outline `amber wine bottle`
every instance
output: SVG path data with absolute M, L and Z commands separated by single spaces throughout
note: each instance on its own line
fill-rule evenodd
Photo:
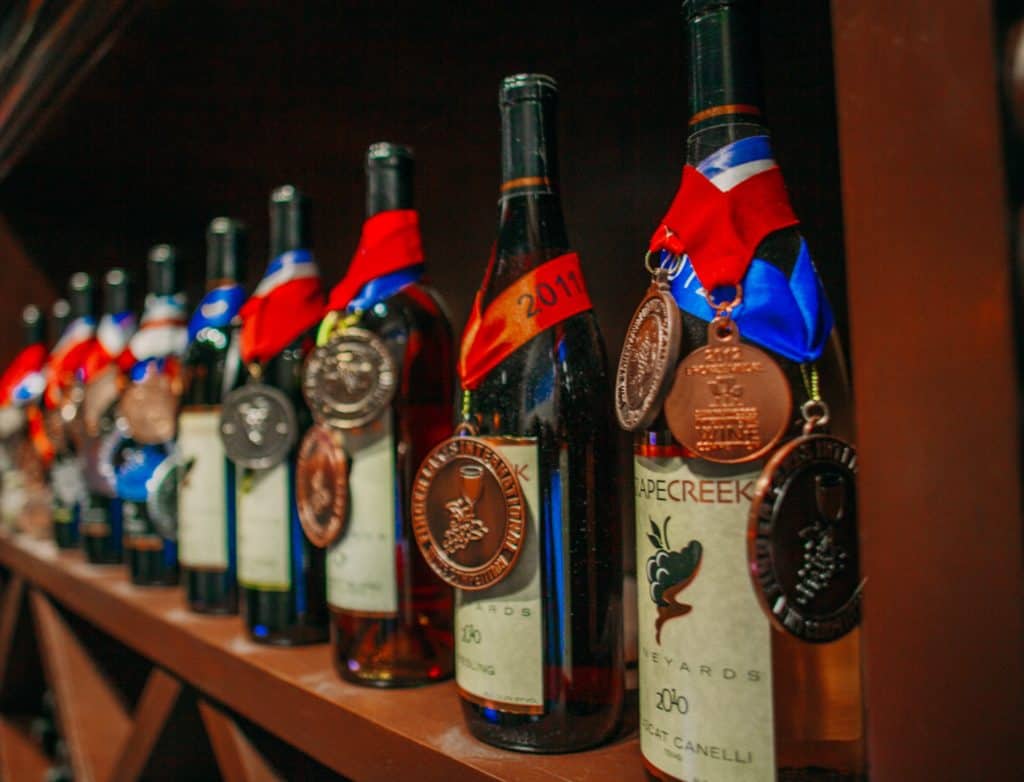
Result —
M 502 182 L 498 204 L 497 241 L 476 305 L 480 334 L 509 333 L 508 351 L 480 377 L 470 377 L 470 366 L 489 367 L 489 361 L 467 361 L 469 355 L 490 354 L 494 344 L 475 339 L 469 352 L 465 335 L 459 371 L 465 388 L 460 418 L 505 458 L 516 474 L 527 511 L 521 549 L 511 568 L 487 588 L 457 589 L 455 613 L 456 677 L 470 731 L 485 742 L 512 749 L 536 752 L 565 752 L 600 744 L 611 736 L 620 719 L 624 690 L 622 606 L 621 527 L 616 496 L 616 442 L 604 344 L 590 306 L 578 257 L 572 251 L 561 207 L 556 136 L 557 86 L 553 79 L 538 73 L 506 77 L 500 88 Z M 471 518 L 470 506 L 485 507 L 488 499 L 479 495 L 479 470 L 462 474 L 462 500 L 454 500 L 452 524 L 444 545 L 451 556 L 474 555 L 477 539 L 488 545 L 494 520 Z M 518 540 L 505 540 L 501 545 L 518 546 Z
M 123 503 L 116 495 L 114 468 L 111 458 L 120 434 L 117 429 L 115 407 L 121 372 L 119 362 L 135 326 L 135 319 L 130 310 L 130 289 L 128 276 L 123 269 L 113 268 L 104 275 L 103 298 L 103 313 L 97 328 L 94 355 L 90 357 L 89 376 L 85 378 L 83 409 L 85 443 L 82 463 L 89 491 L 81 526 L 83 546 L 88 561 L 95 564 L 117 564 L 123 561 Z
M 325 641 L 329 635 L 325 590 L 325 552 L 305 539 L 298 515 L 295 477 L 297 444 L 272 466 L 265 469 L 239 469 L 237 479 L 237 520 L 238 576 L 242 613 L 252 638 L 258 642 L 287 646 Z M 242 358 L 247 365 L 248 383 L 269 386 L 286 396 L 295 419 L 287 424 L 278 419 L 283 428 L 296 427 L 289 433 L 293 440 L 310 426 L 311 416 L 302 395 L 302 365 L 314 342 L 313 326 L 322 314 L 323 302 L 311 249 L 310 198 L 291 185 L 274 189 L 270 201 L 270 261 L 262 280 L 243 309 Z M 293 334 L 299 321 L 310 323 L 280 349 L 280 334 Z M 245 333 L 253 334 L 251 344 Z
M 238 602 L 236 579 L 236 467 L 226 456 L 219 432 L 221 399 L 237 385 L 242 375 L 237 328 L 232 327 L 245 295 L 239 280 L 244 274 L 246 250 L 244 226 L 237 220 L 219 216 L 210 223 L 207 232 L 206 292 L 189 324 L 189 344 L 183 359 L 183 394 L 178 426 L 178 445 L 181 464 L 178 483 L 179 553 L 187 599 L 192 610 L 203 613 L 236 613 Z
M 384 348 L 394 365 L 395 375 L 384 381 L 393 388 L 390 402 L 375 403 L 372 396 L 350 400 L 360 413 L 353 426 L 338 420 L 340 441 L 349 460 L 348 483 L 349 509 L 345 526 L 328 550 L 327 589 L 336 666 L 344 679 L 377 686 L 411 686 L 450 677 L 453 669 L 452 591 L 428 566 L 414 546 L 409 503 L 413 473 L 428 451 L 449 434 L 454 387 L 454 363 L 451 327 L 435 293 L 421 281 L 424 270 L 418 218 L 413 205 L 413 154 L 406 146 L 379 142 L 369 148 L 366 160 L 366 219 L 359 248 L 347 274 L 331 295 L 331 312 L 320 336 L 329 340 L 316 354 L 360 377 L 362 350 Z M 324 389 L 311 388 L 306 393 L 315 399 Z
M 748 782 L 861 779 L 864 758 L 858 630 L 825 644 L 801 639 L 771 622 L 752 581 L 748 533 L 751 504 L 765 459 L 739 464 L 711 463 L 676 442 L 662 417 L 637 438 L 634 456 L 639 599 L 640 735 L 645 767 L 657 780 L 729 780 Z M 757 6 L 741 0 L 690 0 L 683 5 L 688 36 L 690 119 L 686 160 L 729 199 L 740 181 L 773 167 L 766 127 L 762 124 L 756 66 Z M 847 378 L 838 339 L 827 330 L 802 343 L 803 324 L 786 323 L 787 316 L 757 320 L 753 312 L 736 311 L 742 340 L 766 350 L 785 373 L 792 395 L 793 417 L 785 438 L 801 434 L 800 408 L 809 398 L 823 398 L 831 412 L 831 431 L 848 437 L 850 413 Z M 741 291 L 750 308 L 784 300 L 799 282 L 812 301 L 821 287 L 798 229 L 793 225 L 770 233 L 757 245 Z M 692 267 L 685 263 L 671 284 L 682 309 L 684 338 L 680 358 L 707 343 L 709 318 L 691 313 L 704 306 L 703 291 Z
M 115 457 L 118 496 L 122 499 L 125 557 L 132 583 L 145 586 L 170 586 L 179 584 L 178 548 L 175 533 L 171 526 L 173 493 L 167 491 L 168 486 L 173 488 L 173 429 L 166 441 L 160 442 L 141 442 L 134 433 L 120 444 Z M 130 383 L 144 383 L 158 374 L 178 378 L 185 337 L 185 298 L 179 287 L 177 253 L 174 247 L 162 243 L 151 248 L 148 258 L 148 292 L 139 328 L 128 346 L 135 361 L 130 373 Z M 122 414 L 129 390 L 121 396 Z

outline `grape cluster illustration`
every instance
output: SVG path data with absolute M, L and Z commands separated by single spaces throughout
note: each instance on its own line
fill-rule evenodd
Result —
M 445 507 L 449 514 L 449 526 L 445 532 L 442 548 L 450 555 L 464 549 L 473 541 L 482 539 L 489 530 L 482 520 L 476 517 L 474 505 L 461 497 L 446 503 Z
M 654 520 L 650 519 L 651 530 L 648 534 L 648 538 L 657 551 L 647 559 L 646 568 L 651 598 L 658 608 L 658 618 L 656 622 L 656 639 L 660 644 L 660 634 L 662 626 L 670 619 L 684 615 L 692 611 L 692 606 L 675 601 L 678 594 L 691 583 L 696 576 L 700 565 L 703 551 L 701 543 L 693 539 L 679 551 L 672 551 L 667 536 L 667 528 L 671 517 L 666 517 L 660 528 Z

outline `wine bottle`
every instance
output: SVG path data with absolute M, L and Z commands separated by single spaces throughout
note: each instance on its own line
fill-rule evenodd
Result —
M 863 778 L 864 761 L 858 630 L 834 640 L 800 638 L 769 617 L 787 601 L 766 604 L 751 576 L 756 542 L 751 520 L 752 501 L 760 494 L 764 457 L 733 464 L 708 460 L 674 438 L 663 415 L 637 437 L 634 454 L 639 591 L 640 737 L 645 766 L 652 777 L 662 780 L 850 780 Z M 696 222 L 687 234 L 726 253 L 745 246 L 747 272 L 727 296 L 742 300 L 734 318 L 743 344 L 757 347 L 782 369 L 792 397 L 792 417 L 783 420 L 784 441 L 801 435 L 800 409 L 807 403 L 827 402 L 835 432 L 849 431 L 850 408 L 844 362 L 823 291 L 794 218 L 765 218 L 769 211 L 790 212 L 782 185 L 754 183 L 759 174 L 778 175 L 762 119 L 756 65 L 756 5 L 742 0 L 689 0 L 683 4 L 689 45 L 689 126 L 684 184 L 676 202 L 682 214 L 720 215 L 728 208 L 734 220 Z M 682 311 L 683 357 L 709 342 L 709 323 L 715 315 L 695 264 L 681 255 L 694 251 L 688 244 L 672 251 L 682 265 L 671 265 L 671 291 Z M 844 552 L 827 544 L 839 570 L 855 573 L 855 551 Z M 808 538 L 797 547 L 813 559 L 824 539 Z M 816 576 L 793 572 L 786 577 L 791 587 Z M 847 577 L 827 574 L 812 591 Z M 792 291 L 798 288 L 812 308 L 801 309 Z M 739 426 L 727 435 L 741 442 L 748 434 Z M 687 176 L 701 187 L 686 199 Z M 667 222 L 654 235 L 672 241 Z
M 148 292 L 139 328 L 128 345 L 133 364 L 129 374 L 129 383 L 118 403 L 118 411 L 129 434 L 119 447 L 114 459 L 117 466 L 117 493 L 123 502 L 124 546 L 132 583 L 142 586 L 171 586 L 179 584 L 179 568 L 173 505 L 175 498 L 173 445 L 177 399 L 172 389 L 180 372 L 180 359 L 186 344 L 185 299 L 179 288 L 176 248 L 166 244 L 151 247 L 147 261 Z
M 52 428 L 61 443 L 51 470 L 54 504 L 54 538 L 59 548 L 72 548 L 78 546 L 80 537 L 80 522 L 86 491 L 76 452 L 81 443 L 72 434 L 71 425 L 80 405 L 78 378 L 85 356 L 91 348 L 94 331 L 94 289 L 92 277 L 80 271 L 70 277 L 69 288 L 70 321 L 53 350 L 50 363 L 51 378 L 48 382 L 48 392 L 50 396 Z
M 305 539 L 298 514 L 295 476 L 298 434 L 308 428 L 312 419 L 301 393 L 303 362 L 314 343 L 313 330 L 323 314 L 323 294 L 311 248 L 310 200 L 292 185 L 274 189 L 270 201 L 270 262 L 258 287 L 243 307 L 240 346 L 249 380 L 224 400 L 221 431 L 228 457 L 243 467 L 238 478 L 237 511 L 238 578 L 243 616 L 253 640 L 267 644 L 294 645 L 324 641 L 328 636 L 325 588 L 325 552 Z
M 414 470 L 429 451 L 449 434 L 454 387 L 454 365 L 451 327 L 436 294 L 421 281 L 424 270 L 418 215 L 413 206 L 413 154 L 407 147 L 388 143 L 371 144 L 366 157 L 366 218 L 359 247 L 345 277 L 332 291 L 317 350 L 307 363 L 304 391 L 319 425 L 300 451 L 300 512 L 309 537 L 327 548 L 327 589 L 335 664 L 342 677 L 357 683 L 388 687 L 417 685 L 449 677 L 453 671 L 452 591 L 414 551 L 409 502 Z M 322 451 L 334 441 L 347 457 L 348 518 L 329 519 L 326 529 L 315 521 L 324 496 L 312 489 L 331 484 L 333 459 Z M 349 380 L 344 386 L 330 380 L 339 369 Z
M 502 173 L 496 246 L 463 336 L 459 372 L 463 388 L 459 433 L 427 455 L 414 488 L 414 521 L 421 550 L 438 571 L 460 586 L 455 597 L 456 680 L 471 733 L 485 742 L 512 749 L 537 752 L 575 751 L 610 738 L 621 716 L 624 690 L 621 525 L 616 497 L 616 451 L 605 349 L 591 308 L 578 255 L 571 251 L 560 202 L 556 140 L 557 85 L 549 76 L 527 74 L 507 77 L 501 85 Z
M 36 399 L 40 391 L 41 369 L 45 361 L 44 324 L 40 310 L 35 305 L 28 305 L 22 310 L 21 322 L 25 340 L 24 347 L 0 376 L 0 484 L 0 521 L 5 529 L 14 530 L 27 504 L 33 469 L 36 463 L 35 458 L 28 458 L 32 450 L 29 414 L 24 408 Z
M 219 433 L 220 405 L 223 397 L 235 387 L 242 375 L 237 330 L 232 327 L 244 298 L 244 291 L 238 280 L 243 276 L 246 257 L 245 228 L 239 221 L 220 216 L 211 222 L 207 231 L 207 290 L 189 324 L 189 344 L 183 362 L 184 385 L 179 423 L 178 444 L 182 462 L 178 499 L 180 557 L 189 607 L 200 613 L 235 613 L 238 609 L 236 563 L 235 464 L 227 459 Z
M 111 458 L 122 436 L 116 425 L 115 406 L 122 378 L 119 362 L 135 329 L 136 321 L 130 309 L 130 289 L 128 276 L 122 268 L 111 268 L 104 276 L 103 299 L 103 314 L 97 327 L 95 344 L 86 360 L 82 408 L 84 439 L 82 462 L 88 490 L 81 526 L 83 545 L 88 561 L 95 564 L 117 564 L 123 562 L 123 505 L 116 493 L 116 476 Z

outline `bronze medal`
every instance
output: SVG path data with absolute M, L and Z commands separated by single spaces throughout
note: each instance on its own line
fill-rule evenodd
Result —
M 780 447 L 768 462 L 756 484 L 749 517 L 748 552 L 755 593 L 775 626 L 805 641 L 823 643 L 839 639 L 860 623 L 861 589 L 857 532 L 856 479 L 856 451 L 852 445 L 829 435 L 815 434 L 801 436 Z
M 95 377 L 87 383 L 85 387 L 81 413 L 86 435 L 90 437 L 97 437 L 100 433 L 100 419 L 117 400 L 120 390 L 120 372 L 116 365 L 110 364 Z
M 414 480 L 411 502 L 412 527 L 419 547 L 427 562 L 442 580 L 460 589 L 472 591 L 485 589 L 498 583 L 510 573 L 522 550 L 527 524 L 527 508 L 524 495 L 513 467 L 487 440 L 472 436 L 457 436 L 440 443 L 425 458 Z
M 171 379 L 168 375 L 161 373 L 153 373 L 140 381 L 130 384 L 119 401 L 119 413 L 126 421 L 132 439 L 142 444 L 161 444 L 173 439 L 176 429 L 178 397 Z
M 228 458 L 240 466 L 251 469 L 268 469 L 277 465 L 285 459 L 298 438 L 298 425 L 294 407 L 286 395 L 277 388 L 259 382 L 251 381 L 224 397 L 221 412 L 220 433 Z
M 792 395 L 785 375 L 773 359 L 764 351 L 741 342 L 738 327 L 729 316 L 718 316 L 708 326 L 708 344 L 690 353 L 678 367 L 673 385 L 666 399 L 665 414 L 670 430 L 679 442 L 705 460 L 722 463 L 742 463 L 758 459 L 770 451 L 784 434 L 790 422 Z
M 387 346 L 378 336 L 365 329 L 350 327 L 336 334 L 325 344 L 312 351 L 307 359 L 304 371 L 303 393 L 315 419 L 335 428 L 348 429 L 364 426 L 378 417 L 391 402 L 397 390 L 398 374 L 396 363 Z
M 635 312 L 628 327 L 617 370 L 615 390 L 616 414 L 621 426 L 628 431 L 635 431 L 649 426 L 659 414 L 662 402 L 668 392 L 673 369 L 678 361 L 681 339 L 682 321 L 677 303 L 669 291 L 664 270 L 660 270 L 645 297 Z
M 296 474 L 298 512 L 301 524 L 310 542 L 321 548 L 326 548 L 339 538 L 346 524 L 349 501 L 348 483 L 349 465 L 343 446 L 341 433 L 323 424 L 316 424 L 307 433 L 300 444 Z

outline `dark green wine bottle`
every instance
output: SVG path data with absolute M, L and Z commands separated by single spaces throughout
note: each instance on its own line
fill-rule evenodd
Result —
M 148 509 L 148 486 L 145 494 L 122 495 L 125 536 L 125 556 L 133 584 L 143 586 L 171 586 L 179 584 L 179 570 L 176 540 L 162 535 Z M 153 246 L 149 252 L 147 268 L 148 282 L 148 301 L 167 299 L 180 295 L 176 248 L 166 244 Z M 125 442 L 120 451 L 120 461 L 140 460 L 147 465 L 160 463 L 168 454 L 172 444 L 142 444 L 130 439 Z M 139 331 L 147 329 L 146 316 L 144 312 Z M 172 353 L 165 358 L 178 359 Z
M 296 445 L 281 464 L 268 470 L 240 470 L 237 497 L 238 578 L 244 619 L 254 641 L 277 645 L 295 645 L 325 641 L 328 635 L 325 583 L 325 552 L 308 541 L 302 531 L 297 511 L 295 472 L 297 453 Z M 283 186 L 273 191 L 270 200 L 270 262 L 291 251 L 309 251 L 311 247 L 310 200 L 294 186 Z M 314 341 L 313 332 L 303 334 L 258 370 L 261 381 L 286 393 L 294 407 L 300 434 L 311 425 L 312 418 L 301 392 L 303 362 Z M 266 509 L 258 509 L 244 496 L 262 482 L 280 483 L 272 495 L 284 494 L 285 501 L 281 513 L 268 515 Z M 263 516 L 255 523 L 247 514 L 247 507 Z
M 64 447 L 58 450 L 51 473 L 54 492 L 54 538 L 58 547 L 63 549 L 78 547 L 80 540 L 80 525 L 85 497 L 84 487 L 73 440 L 68 435 L 67 419 L 64 423 Z M 92 278 L 83 271 L 71 276 L 69 283 L 70 327 L 81 320 L 92 322 L 94 315 L 94 288 Z M 72 387 L 78 382 L 73 376 L 60 380 L 66 396 L 73 393 Z M 73 372 L 77 367 L 67 368 Z
M 698 457 L 675 441 L 663 416 L 637 437 L 634 451 L 638 566 L 641 748 L 650 776 L 668 782 L 718 776 L 727 759 L 745 765 L 745 779 L 844 782 L 863 778 L 864 766 L 858 629 L 831 643 L 808 643 L 772 625 L 751 584 L 748 535 L 751 493 L 765 461 L 720 465 Z M 693 167 L 737 141 L 769 137 L 762 116 L 757 54 L 758 6 L 749 0 L 686 0 L 683 5 L 689 53 L 688 68 L 690 116 L 686 160 Z M 788 378 L 794 410 L 787 439 L 801 434 L 800 406 L 819 393 L 830 409 L 833 432 L 849 435 L 851 411 L 845 363 L 835 332 L 818 359 L 801 364 L 768 350 Z M 670 572 L 659 563 L 691 552 L 698 541 L 699 574 L 677 600 L 687 602 L 688 613 L 656 626 L 658 597 L 674 585 L 656 576 Z M 797 226 L 770 233 L 757 247 L 753 257 L 771 263 L 789 280 L 804 242 Z M 681 358 L 707 342 L 708 322 L 682 310 L 684 335 Z M 699 748 L 723 747 L 716 758 Z M 687 668 L 666 664 L 669 659 L 689 662 Z M 660 492 L 640 489 L 659 484 L 667 488 Z M 747 284 L 743 293 L 761 293 Z
M 120 564 L 123 560 L 123 504 L 116 494 L 103 490 L 98 486 L 90 485 L 81 525 L 83 545 L 88 561 L 95 564 Z M 130 290 L 129 279 L 124 269 L 112 268 L 104 275 L 103 300 L 103 311 L 98 329 L 98 339 L 104 326 L 104 321 L 109 321 L 108 326 L 117 329 L 114 319 L 125 315 L 130 309 Z M 86 423 L 86 452 L 84 459 L 93 461 L 93 469 L 104 483 L 103 474 L 113 466 L 99 463 L 105 459 L 106 448 L 112 437 L 116 437 L 116 399 L 99 415 L 97 432 L 90 432 Z M 110 378 L 91 378 L 89 383 L 114 381 Z M 115 373 L 119 371 L 114 365 L 103 371 Z M 86 396 L 94 392 L 86 386 Z
M 182 460 L 178 500 L 180 558 L 188 603 L 192 610 L 203 613 L 235 613 L 238 609 L 236 574 L 236 466 L 226 457 L 219 433 L 220 405 L 224 395 L 236 387 L 242 377 L 237 328 L 231 326 L 244 294 L 238 280 L 243 277 L 246 258 L 246 230 L 238 220 L 218 216 L 207 229 L 207 291 L 189 326 L 190 342 L 183 359 L 184 386 L 178 432 L 178 445 Z
M 616 496 L 616 440 L 605 349 L 594 315 L 587 309 L 541 332 L 503 359 L 463 401 L 470 422 L 514 464 L 532 519 L 524 535 L 525 548 L 509 576 L 495 585 L 478 592 L 456 591 L 456 675 L 470 731 L 485 742 L 512 749 L 537 752 L 562 752 L 583 749 L 608 740 L 620 720 L 624 693 L 622 602 L 621 521 Z M 526 74 L 505 78 L 500 90 L 503 183 L 500 194 L 496 252 L 484 279 L 483 308 L 537 267 L 571 250 L 560 202 L 556 138 L 557 86 L 549 76 Z M 566 298 L 583 288 L 582 280 L 563 280 Z M 544 289 L 533 302 L 554 301 L 562 294 Z
M 328 552 L 327 591 L 332 617 L 332 642 L 336 666 L 343 677 L 361 684 L 390 687 L 418 685 L 450 677 L 454 668 L 451 624 L 452 592 L 414 550 L 409 501 L 414 471 L 429 450 L 449 434 L 454 386 L 454 363 L 451 327 L 434 291 L 408 269 L 376 278 L 377 291 L 348 306 L 346 324 L 372 332 L 386 345 L 399 368 L 398 392 L 388 407 L 370 424 L 344 432 L 345 449 L 350 461 L 348 482 L 350 509 L 345 531 Z M 366 158 L 366 218 L 413 208 L 413 153 L 405 146 L 387 143 L 371 144 Z

